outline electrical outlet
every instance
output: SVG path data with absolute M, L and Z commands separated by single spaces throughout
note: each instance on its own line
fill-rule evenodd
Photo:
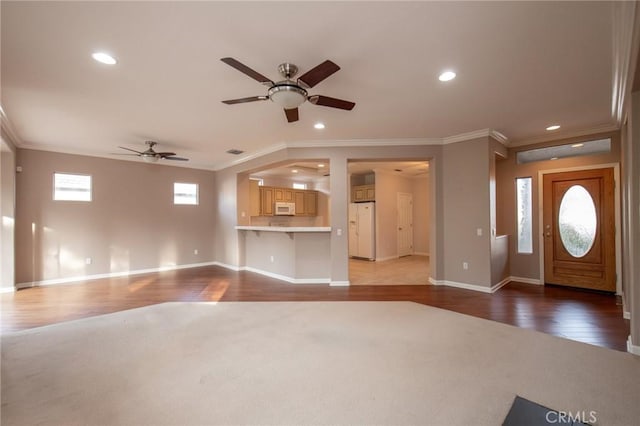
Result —
M 198 251 L 198 249 L 194 249 L 194 253 L 196 256 L 199 252 Z
M 85 260 L 86 265 L 91 265 L 92 263 L 92 259 L 91 257 L 87 257 Z
M 242 218 L 246 217 L 246 212 L 242 211 L 241 213 L 241 217 L 244 217 Z
M 274 263 L 274 256 L 270 256 L 270 262 L 273 263 Z
M 468 266 L 469 268 L 468 262 L 463 262 L 462 264 L 463 270 L 468 270 Z
M 477 228 L 477 236 L 482 236 L 483 234 L 483 229 L 481 228 Z
M 342 234 L 342 229 L 337 229 L 337 236 L 341 236 Z

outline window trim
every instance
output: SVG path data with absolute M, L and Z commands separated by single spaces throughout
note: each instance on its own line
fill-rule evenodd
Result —
M 93 201 L 93 178 L 91 174 L 76 173 L 68 172 L 60 172 L 54 171 L 52 181 L 52 200 L 58 202 L 78 202 L 85 203 Z M 89 185 L 88 192 L 89 196 L 87 200 L 83 199 L 79 200 L 75 199 L 62 199 L 56 198 L 57 191 L 56 190 L 56 175 L 63 175 L 83 177 L 89 177 Z

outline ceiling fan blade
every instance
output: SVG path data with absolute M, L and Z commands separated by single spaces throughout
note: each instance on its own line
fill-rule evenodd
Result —
M 347 110 L 352 110 L 356 104 L 353 102 L 347 101 L 320 95 L 314 95 L 308 97 L 309 102 L 318 105 L 335 108 Z
M 274 83 L 273 81 L 243 64 L 233 58 L 227 57 L 225 58 L 221 58 L 221 62 L 222 61 L 232 67 L 254 79 L 259 82 L 264 84 L 273 85 Z
M 189 159 L 180 157 L 172 156 L 166 156 L 168 157 L 161 156 L 162 159 L 170 160 L 181 161 L 189 161 Z
M 301 82 L 308 87 L 311 88 L 313 87 L 340 69 L 338 65 L 329 60 L 327 60 L 314 68 L 310 70 L 298 78 L 298 82 Z
M 285 114 L 289 123 L 294 122 L 299 120 L 299 115 L 298 108 L 295 108 L 291 109 L 284 109 Z
M 234 104 L 252 102 L 257 101 L 261 101 L 269 99 L 268 96 L 254 96 L 252 97 L 242 98 L 238 99 L 221 101 L 224 103 L 230 105 Z
M 177 153 L 167 152 L 157 152 L 156 154 L 162 157 L 173 156 L 177 155 L 175 154 Z
M 139 155 L 143 154 L 141 153 L 143 152 L 138 151 L 128 148 L 120 146 L 119 147 L 119 148 L 130 151 L 137 153 Z

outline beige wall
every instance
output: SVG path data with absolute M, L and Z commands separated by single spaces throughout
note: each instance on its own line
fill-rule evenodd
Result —
M 505 146 L 494 139 L 490 138 L 488 155 L 489 163 L 489 195 L 490 227 L 489 231 L 490 235 L 491 255 L 491 282 L 492 286 L 501 283 L 510 276 L 508 243 L 509 237 L 505 235 L 497 235 L 497 205 L 498 201 L 497 197 L 496 180 L 496 163 L 507 157 L 507 150 Z
M 430 201 L 430 188 L 429 175 L 421 177 L 412 180 L 413 198 L 413 218 L 414 240 L 414 253 L 425 255 L 429 255 L 429 245 Z
M 497 234 L 506 234 L 510 236 L 509 240 L 510 276 L 535 280 L 542 279 L 540 268 L 539 225 L 539 185 L 538 172 L 606 164 L 618 163 L 620 159 L 620 148 L 619 133 L 615 132 L 561 140 L 523 147 L 516 147 L 508 149 L 508 158 L 496 163 L 496 183 L 497 197 L 500 201 L 497 210 Z M 611 153 L 559 159 L 552 161 L 544 161 L 521 164 L 516 164 L 516 152 L 523 150 L 600 139 L 606 137 L 612 137 Z M 532 208 L 533 224 L 533 254 L 517 254 L 516 198 L 515 181 L 517 177 L 532 177 L 532 192 L 533 204 Z
M 16 282 L 21 283 L 166 267 L 214 261 L 214 172 L 160 165 L 21 149 L 18 152 L 18 164 L 23 170 L 17 177 L 17 206 L 16 229 L 17 249 Z M 93 202 L 52 201 L 54 171 L 92 175 Z M 199 206 L 173 205 L 173 182 L 197 183 L 199 187 Z M 86 258 L 92 258 L 91 264 L 86 264 Z
M 490 224 L 489 160 L 489 138 L 483 138 L 474 140 L 444 145 L 443 197 L 442 201 L 444 210 L 443 230 L 444 236 L 444 274 L 447 281 L 469 284 L 486 287 L 491 287 Z M 463 270 L 463 262 L 468 263 L 468 270 Z M 477 236 L 477 228 L 482 230 L 482 236 Z
M 0 141 L 0 215 L 1 219 L 0 226 L 0 291 L 12 291 L 15 285 L 14 242 L 15 204 L 15 146 L 3 138 Z

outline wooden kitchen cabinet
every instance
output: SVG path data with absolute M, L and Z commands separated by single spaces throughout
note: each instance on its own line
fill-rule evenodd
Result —
M 369 185 L 361 185 L 352 187 L 352 202 L 362 202 L 375 201 L 375 187 L 374 183 Z
M 293 189 L 276 187 L 273 187 L 274 195 L 274 201 L 279 202 L 294 202 L 294 193 Z
M 295 203 L 295 216 L 317 216 L 317 206 L 318 192 L 314 190 L 294 190 L 289 188 L 258 186 L 256 182 L 255 189 L 252 183 L 250 187 L 251 195 L 251 216 L 270 216 L 274 215 L 274 206 L 275 202 L 288 202 Z M 258 208 L 254 210 L 254 204 L 258 204 Z M 259 195 L 253 195 L 256 190 Z
M 297 216 L 301 216 L 305 215 L 305 192 L 307 191 L 301 190 L 295 190 L 294 193 L 295 211 L 295 215 Z
M 275 203 L 274 194 L 274 188 L 270 187 L 260 187 L 260 215 L 264 216 L 268 216 L 273 215 L 274 211 L 274 201 Z
M 295 208 L 295 216 L 317 216 L 317 206 L 318 192 L 314 190 L 294 190 Z
M 257 180 L 249 180 L 250 194 L 250 203 L 249 216 L 259 216 L 261 213 L 261 194 L 260 187 Z
M 304 216 L 317 216 L 317 205 L 318 193 L 315 191 L 305 191 L 304 196 Z

